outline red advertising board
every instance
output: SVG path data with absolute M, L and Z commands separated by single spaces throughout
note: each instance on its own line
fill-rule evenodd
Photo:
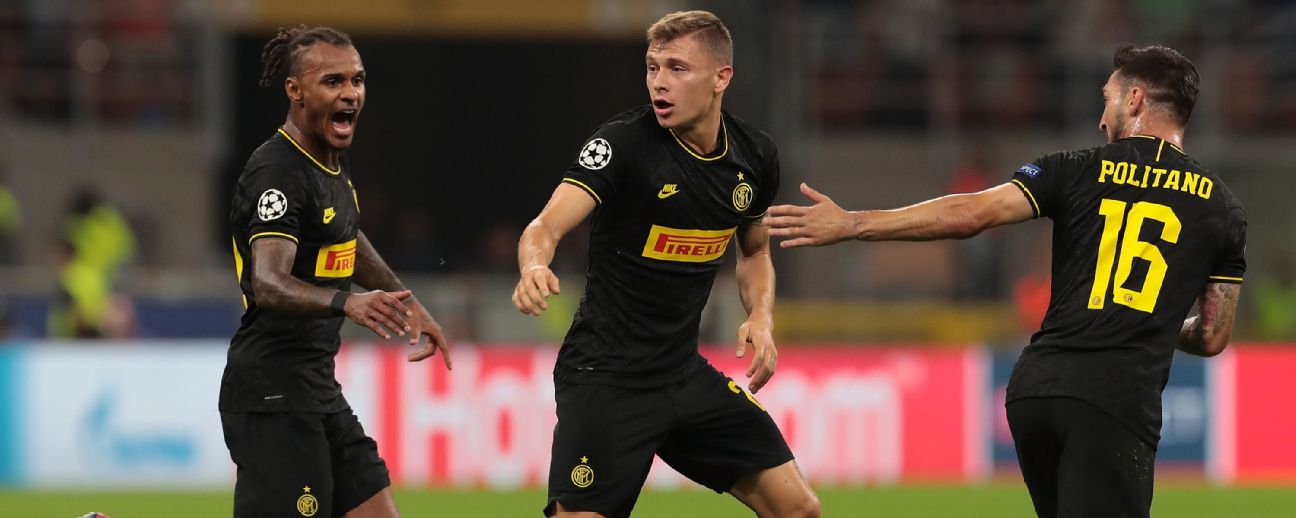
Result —
M 1215 394 L 1219 417 L 1216 422 L 1216 448 L 1211 460 L 1213 476 L 1224 482 L 1267 483 L 1296 483 L 1296 402 L 1292 402 L 1296 387 L 1296 345 L 1243 346 L 1232 346 L 1218 358 L 1215 367 Z
M 970 348 L 874 348 L 818 346 L 783 348 L 776 377 L 756 396 L 778 423 L 807 476 L 819 484 L 883 484 L 916 479 L 967 480 L 986 473 L 987 365 L 978 350 Z M 370 435 L 376 438 L 397 484 L 478 485 L 495 486 L 542 485 L 546 477 L 554 422 L 552 370 L 556 347 L 513 344 L 478 347 L 460 346 L 454 350 L 455 369 L 448 373 L 437 359 L 419 364 L 406 363 L 402 348 L 345 347 L 338 359 L 338 378 Z M 746 386 L 745 374 L 749 359 L 735 359 L 732 348 L 714 347 L 703 351 L 715 366 Z M 675 474 L 655 468 L 650 484 L 665 486 L 681 483 Z

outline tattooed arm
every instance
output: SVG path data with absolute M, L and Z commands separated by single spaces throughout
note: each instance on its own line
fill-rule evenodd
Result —
M 1198 301 L 1200 314 L 1186 320 L 1181 330 L 1178 348 L 1187 353 L 1204 357 L 1214 356 L 1223 351 L 1228 344 L 1231 337 L 1241 286 L 1237 284 L 1219 283 L 1208 283 Z
M 388 292 L 376 291 L 354 294 L 312 285 L 295 277 L 291 273 L 297 250 L 297 243 L 287 239 L 267 237 L 251 243 L 252 289 L 257 305 L 261 308 L 310 317 L 325 317 L 338 313 L 333 304 L 335 298 L 345 297 L 342 312 L 356 322 L 384 338 L 389 338 L 393 334 L 402 335 L 409 329 L 405 322 L 410 312 L 401 301 L 410 297 L 409 291 Z

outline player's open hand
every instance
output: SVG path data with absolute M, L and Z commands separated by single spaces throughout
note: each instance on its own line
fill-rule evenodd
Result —
M 414 314 L 402 301 L 410 298 L 413 294 L 407 290 L 396 292 L 386 292 L 379 289 L 365 293 L 356 293 L 347 297 L 344 307 L 344 313 L 356 323 L 369 329 L 384 339 L 389 339 L 394 335 L 402 336 L 411 329 L 407 321 Z
M 834 244 L 855 237 L 854 223 L 851 213 L 843 209 L 827 196 L 811 188 L 806 183 L 800 183 L 800 191 L 815 204 L 808 206 L 780 205 L 771 207 L 762 222 L 769 227 L 768 234 L 773 237 L 786 238 L 779 243 L 782 248 L 792 248 L 804 246 L 822 246 Z
M 413 314 L 409 321 L 410 325 L 410 338 L 409 345 L 414 346 L 422 345 L 421 349 L 408 355 L 407 360 L 411 362 L 418 362 L 435 355 L 437 350 L 441 350 L 443 362 L 448 370 L 452 370 L 449 345 L 444 336 L 442 327 L 430 314 L 423 305 L 411 297 L 407 305 L 411 307 Z M 423 341 L 425 335 L 427 340 Z
M 746 375 L 750 380 L 748 390 L 755 395 L 771 378 L 777 366 L 778 354 L 772 335 L 772 326 L 768 321 L 757 319 L 750 319 L 741 325 L 738 330 L 738 341 L 736 356 L 740 358 L 745 356 L 748 348 L 752 349 L 753 355 Z
M 513 303 L 522 313 L 538 317 L 548 306 L 546 299 L 552 295 L 560 293 L 559 279 L 548 266 L 534 265 L 527 268 L 521 273 L 520 278 L 512 297 Z

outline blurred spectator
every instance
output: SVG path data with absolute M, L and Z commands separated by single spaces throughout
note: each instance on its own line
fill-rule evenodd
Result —
M 110 281 L 115 277 L 122 264 L 133 256 L 135 249 L 134 235 L 120 211 L 114 206 L 103 201 L 97 192 L 88 188 L 83 188 L 75 195 L 70 214 L 64 225 L 64 235 L 73 248 L 75 259 L 83 262 Z
M 1000 297 L 1002 293 L 1001 259 L 1003 243 L 999 232 L 991 230 L 978 238 L 955 241 L 954 246 L 959 270 L 956 275 L 955 297 L 964 300 L 981 300 Z M 961 165 L 957 166 L 950 179 L 947 190 L 951 194 L 979 192 L 991 186 L 991 168 L 983 145 L 975 145 L 975 149 L 969 153 Z
M 1257 338 L 1265 340 L 1296 340 L 1296 271 L 1293 271 L 1292 259 L 1285 253 L 1276 253 L 1271 258 L 1271 269 L 1269 275 L 1260 278 L 1254 285 L 1255 292 L 1251 299 L 1255 305 Z
M 1051 240 L 1042 234 L 1035 242 L 1025 273 L 1014 283 L 1012 297 L 1014 310 L 1022 331 L 1029 334 L 1039 331 L 1049 305 L 1051 297 Z
M 474 269 L 486 273 L 500 273 L 509 274 L 516 273 L 518 269 L 518 262 L 517 243 L 522 231 L 517 225 L 510 222 L 501 220 L 494 223 L 486 228 L 479 242 Z
M 16 243 L 22 220 L 21 210 L 16 199 L 6 186 L 4 172 L 0 169 L 0 265 L 12 265 L 17 263 L 18 257 Z
M 48 335 L 53 338 L 98 338 L 104 336 L 104 327 L 110 302 L 108 279 L 87 261 L 77 257 L 74 246 L 68 242 L 62 242 L 56 247 L 54 261 L 58 277 L 58 294 L 51 304 L 48 322 Z
M 0 297 L 0 346 L 9 340 L 12 335 L 12 313 L 8 302 L 4 299 Z
M 427 210 L 423 206 L 409 205 L 401 209 L 395 221 L 395 239 L 389 246 L 391 253 L 384 253 L 394 270 L 400 272 L 437 272 L 444 271 L 446 262 L 436 248 L 436 233 Z
M 102 201 L 96 192 L 83 188 L 75 197 L 68 218 L 64 223 L 64 238 L 55 251 L 55 262 L 58 277 L 59 293 L 51 307 L 48 329 L 49 336 L 67 338 L 121 337 L 129 333 L 132 319 L 129 300 L 111 295 L 113 283 L 122 265 L 133 255 L 135 248 L 134 236 L 117 208 Z

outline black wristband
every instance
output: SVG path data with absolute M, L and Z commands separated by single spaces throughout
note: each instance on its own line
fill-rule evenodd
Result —
M 344 310 L 346 301 L 352 293 L 351 291 L 337 290 L 330 303 L 330 308 L 335 316 L 341 316 L 346 314 Z

